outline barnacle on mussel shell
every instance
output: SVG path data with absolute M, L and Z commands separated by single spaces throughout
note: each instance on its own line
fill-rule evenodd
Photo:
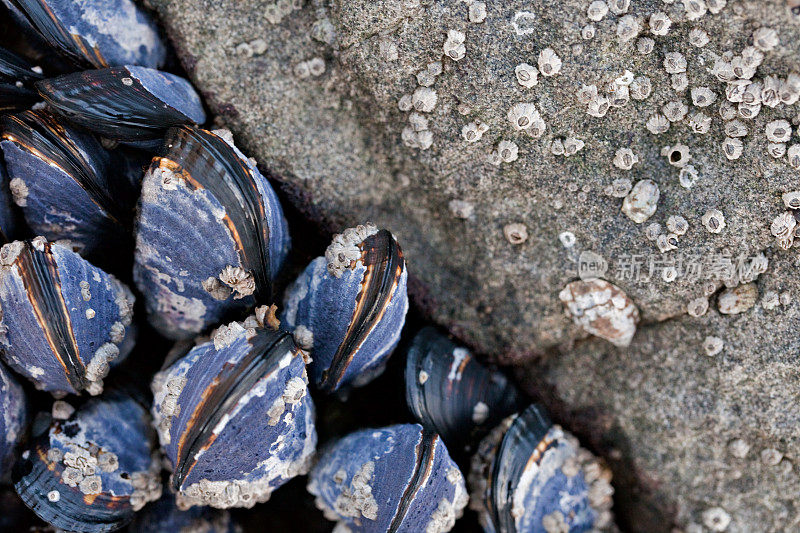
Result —
M 232 520 L 229 511 L 197 506 L 186 510 L 178 509 L 173 495 L 168 492 L 164 492 L 159 500 L 146 506 L 135 518 L 128 528 L 128 533 L 164 533 L 168 532 L 181 533 L 241 533 L 241 528 Z
M 26 401 L 24 391 L 11 374 L 4 366 L 0 363 L 0 482 L 6 477 L 6 473 L 10 470 L 17 444 L 22 436 L 26 413 Z
M 174 339 L 189 338 L 232 314 L 271 300 L 272 283 L 283 263 L 289 248 L 288 227 L 276 195 L 264 177 L 233 145 L 232 140 L 202 129 L 184 127 L 169 130 L 162 155 L 154 159 L 143 181 L 137 224 L 134 278 L 144 296 L 150 322 L 164 335 Z
M 157 454 L 152 453 L 153 434 L 146 408 L 123 392 L 113 392 L 101 398 L 92 399 L 64 419 L 54 418 L 48 431 L 35 439 L 30 448 L 23 453 L 12 474 L 14 485 L 20 497 L 39 517 L 60 530 L 96 533 L 116 530 L 132 519 L 135 511 L 141 509 L 147 502 L 157 500 L 161 495 L 160 462 Z
M 457 345 L 431 327 L 426 327 L 416 335 L 408 351 L 405 373 L 406 397 L 409 408 L 423 425 L 439 433 L 451 447 L 458 443 L 464 443 L 492 428 L 500 421 L 520 408 L 521 398 L 513 384 L 500 372 L 490 370 L 477 361 L 467 349 Z
M 166 56 L 166 50 L 160 38 L 156 24 L 133 0 L 82 0 L 78 2 L 71 0 L 2 0 L 20 25 L 30 30 L 60 53 L 78 65 L 97 68 L 130 64 L 157 68 L 163 64 Z
M 449 531 L 460 516 L 468 500 L 463 476 L 439 436 L 417 424 L 401 424 L 378 429 L 366 429 L 347 435 L 325 450 L 311 472 L 308 489 L 316 498 L 316 503 L 328 519 L 338 521 L 343 530 L 362 533 L 373 532 L 425 531 L 432 533 Z
M 58 118 L 44 110 L 26 112 L 0 117 L 0 147 L 3 151 L 10 180 L 11 191 L 15 202 L 21 209 L 28 224 L 34 232 L 51 240 L 69 240 L 72 246 L 89 255 L 96 249 L 119 241 L 131 224 L 133 205 L 124 205 L 123 198 L 130 202 L 132 186 L 124 174 L 117 172 L 112 176 L 109 155 L 94 137 L 64 124 Z
M 84 390 L 96 395 L 102 391 L 103 377 L 108 373 L 110 361 L 121 360 L 131 349 L 134 338 L 130 329 L 134 297 L 129 289 L 112 276 L 95 267 L 67 248 L 38 237 L 30 241 L 17 241 L 4 245 L 0 251 L 0 304 L 2 311 L 0 338 L 3 348 L 2 355 L 11 367 L 32 381 L 37 388 L 55 393 L 78 393 Z
M 16 238 L 18 229 L 17 215 L 12 204 L 9 186 L 9 178 L 4 163 L 0 159 L 0 245 L 11 241 Z
M 580 448 L 576 438 L 551 423 L 543 409 L 535 404 L 518 414 L 509 417 L 496 427 L 481 443 L 472 461 L 472 468 L 469 478 L 471 497 L 470 507 L 479 513 L 480 522 L 487 533 L 518 533 L 536 531 L 598 531 L 612 526 L 610 471 L 598 462 L 587 450 Z
M 199 97 L 188 81 L 172 74 L 148 68 L 128 65 L 73 73 L 39 81 L 36 85 L 42 97 L 54 111 L 71 121 L 108 139 L 132 143 L 143 143 L 148 147 L 156 140 L 160 141 L 168 127 L 192 123 L 202 124 L 206 117 Z
M 263 306 L 242 323 L 235 322 L 218 328 L 210 341 L 198 344 L 183 357 L 156 375 L 152 385 L 154 396 L 153 413 L 163 451 L 172 468 L 171 483 L 179 507 L 184 509 L 193 505 L 208 505 L 219 508 L 248 507 L 267 500 L 275 489 L 293 477 L 307 472 L 316 447 L 313 403 L 308 393 L 304 351 L 296 346 L 290 334 L 275 329 L 274 309 Z
M 40 69 L 34 70 L 34 66 L 22 58 L 0 46 L 0 113 L 20 111 L 41 100 L 33 85 L 35 81 L 43 78 Z
M 408 308 L 407 286 L 407 273 L 401 249 L 392 234 L 371 224 L 367 224 L 348 229 L 335 236 L 324 257 L 315 258 L 287 290 L 285 297 L 285 309 L 282 317 L 288 327 L 293 329 L 298 342 L 311 351 L 313 360 L 308 369 L 312 380 L 322 391 L 331 392 L 343 387 L 363 385 L 382 372 L 387 359 L 398 342 Z

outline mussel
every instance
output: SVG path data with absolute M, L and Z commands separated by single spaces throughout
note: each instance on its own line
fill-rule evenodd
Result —
M 168 127 L 184 124 L 203 123 L 206 117 L 198 95 L 187 80 L 172 74 L 148 68 L 128 65 L 73 73 L 39 81 L 36 85 L 41 95 L 54 112 L 79 125 L 108 139 L 131 143 L 144 147 L 157 146 Z
M 120 241 L 131 226 L 133 207 L 130 203 L 132 186 L 125 175 L 117 171 L 112 174 L 110 156 L 93 136 L 70 127 L 44 109 L 0 117 L 1 136 L 0 141 L 10 179 L 10 188 L 15 202 L 21 209 L 28 224 L 35 233 L 51 240 L 68 240 L 75 249 L 90 255 L 98 248 L 108 249 L 109 245 Z
M 53 411 L 55 415 L 48 431 L 35 439 L 30 448 L 23 453 L 13 470 L 12 479 L 20 498 L 44 521 L 61 530 L 97 533 L 116 530 L 131 520 L 135 512 L 161 496 L 160 465 L 158 455 L 152 453 L 153 433 L 146 409 L 135 399 L 121 392 L 115 391 L 100 398 L 91 399 L 76 411 L 62 401 Z
M 156 24 L 133 0 L 10 0 L 2 0 L 18 23 L 30 31 L 77 65 L 88 68 L 97 68 L 130 64 L 158 68 L 165 62 L 166 49 L 160 38 Z
M 464 444 L 486 432 L 507 416 L 515 412 L 521 407 L 521 397 L 512 383 L 500 372 L 487 369 L 465 348 L 458 346 L 431 327 L 426 327 L 417 334 L 408 350 L 405 374 L 406 396 L 409 408 L 423 425 L 439 433 L 451 447 L 458 443 Z
M 464 479 L 439 436 L 417 424 L 401 424 L 378 429 L 366 429 L 347 435 L 324 450 L 310 474 L 308 489 L 316 498 L 316 503 L 328 519 L 338 521 L 342 531 L 363 532 L 445 532 L 451 529 L 468 501 Z
M 134 297 L 128 288 L 112 276 L 93 266 L 67 247 L 38 238 L 28 241 L 17 241 L 4 245 L 0 251 L 0 304 L 2 311 L 0 341 L 3 347 L 2 355 L 12 368 L 32 381 L 37 388 L 59 394 L 86 392 L 97 395 L 102 391 L 103 379 L 109 370 L 109 362 L 124 359 L 134 343 L 131 325 Z
M 157 501 L 146 506 L 135 518 L 128 528 L 128 533 L 165 533 L 169 532 L 180 533 L 240 533 L 241 529 L 231 517 L 228 511 L 196 506 L 186 510 L 179 510 L 171 493 L 164 491 L 161 498 Z
M 0 113 L 20 111 L 36 103 L 40 98 L 34 86 L 34 82 L 43 78 L 41 70 L 5 48 L 0 47 Z
M 22 388 L 16 381 L 9 371 L 0 363 L 0 482 L 10 470 L 18 443 L 22 436 L 27 411 L 25 394 Z
M 315 258 L 286 291 L 282 318 L 292 330 L 300 344 L 311 351 L 312 359 L 309 369 L 310 378 L 322 391 L 331 392 L 341 388 L 363 385 L 381 373 L 387 360 L 398 342 L 408 308 L 407 285 L 407 273 L 401 249 L 391 233 L 368 223 L 349 229 L 335 236 L 324 257 Z
M 17 235 L 19 226 L 16 213 L 12 203 L 12 198 L 9 186 L 9 178 L 4 163 L 0 159 L 0 246 L 15 239 Z
M 518 414 L 509 417 L 496 427 L 481 443 L 473 459 L 469 481 L 471 493 L 470 507 L 479 513 L 479 519 L 486 533 L 515 533 L 549 531 L 577 532 L 602 530 L 612 527 L 610 471 L 595 459 L 590 452 L 580 447 L 576 439 L 551 422 L 542 408 L 534 404 Z
M 137 286 L 144 295 L 150 323 L 164 335 L 172 339 L 188 338 L 259 303 L 271 302 L 272 283 L 283 263 L 289 248 L 288 227 L 276 195 L 269 184 L 253 164 L 238 151 L 226 133 L 216 133 L 196 128 L 183 127 L 170 130 L 166 138 L 162 156 L 154 159 L 144 178 L 137 222 L 134 276 Z
M 208 505 L 219 508 L 250 507 L 269 498 L 272 491 L 293 477 L 308 472 L 316 447 L 313 403 L 307 389 L 305 354 L 294 342 L 290 334 L 278 330 L 273 308 L 262 306 L 242 323 L 233 322 L 218 329 L 211 340 L 198 344 L 184 356 L 156 375 L 152 387 L 154 395 L 153 413 L 163 452 L 172 469 L 170 484 L 181 510 L 193 505 Z

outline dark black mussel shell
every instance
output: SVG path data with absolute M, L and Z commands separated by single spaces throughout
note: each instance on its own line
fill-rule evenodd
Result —
M 199 97 L 188 81 L 172 74 L 138 66 L 122 66 L 74 73 L 40 81 L 36 85 L 41 95 L 54 111 L 71 121 L 109 139 L 132 143 L 158 140 L 158 145 L 167 128 L 184 124 L 205 122 L 205 114 Z
M 41 71 L 34 70 L 35 67 L 24 59 L 0 46 L 0 113 L 14 112 L 28 108 L 41 99 L 34 86 L 34 82 L 43 78 Z
M 426 327 L 417 334 L 408 351 L 405 375 L 407 402 L 415 417 L 425 426 L 439 433 L 449 445 L 466 444 L 479 437 L 521 406 L 521 398 L 516 388 L 501 372 L 491 370 L 480 363 L 467 349 L 460 347 L 431 327 Z

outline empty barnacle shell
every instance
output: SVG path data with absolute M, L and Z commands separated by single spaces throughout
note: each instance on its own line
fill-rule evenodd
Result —
M 559 298 L 565 306 L 576 324 L 589 333 L 607 340 L 620 347 L 628 346 L 634 336 L 639 318 L 639 312 L 634 302 L 617 286 L 599 278 L 590 278 L 571 282 L 559 293 Z
M 163 137 L 165 130 L 170 127 L 190 123 L 202 124 L 205 120 L 205 114 L 199 97 L 188 81 L 172 74 L 148 68 L 131 65 L 72 73 L 37 82 L 36 86 L 44 99 L 54 111 L 71 121 L 108 139 L 134 143 L 142 143 L 146 146 Z
M 289 329 L 304 328 L 308 333 L 312 362 L 309 366 L 310 379 L 322 390 L 332 392 L 342 387 L 363 385 L 382 372 L 387 359 L 398 342 L 408 307 L 407 274 L 404 258 L 399 245 L 391 233 L 368 223 L 345 231 L 335 236 L 324 257 L 315 258 L 286 291 L 283 319 Z
M 194 505 L 208 505 L 219 508 L 249 507 L 269 499 L 272 491 L 293 477 L 307 472 L 315 450 L 314 406 L 307 388 L 305 353 L 294 343 L 291 334 L 272 328 L 269 315 L 274 309 L 259 308 L 255 315 L 240 323 L 236 322 L 220 327 L 210 340 L 196 345 L 182 357 L 156 375 L 152 384 L 154 399 L 152 410 L 162 449 L 172 470 L 170 484 L 180 508 L 184 509 Z
M 113 531 L 123 526 L 133 518 L 134 512 L 142 508 L 147 502 L 156 500 L 161 496 L 160 459 L 151 451 L 154 440 L 149 417 L 145 408 L 137 401 L 121 392 L 116 391 L 101 398 L 91 399 L 66 420 L 53 419 L 48 431 L 37 437 L 14 467 L 12 478 L 17 492 L 27 506 L 46 522 L 60 530 L 94 533 Z
M 0 482 L 4 479 L 9 471 L 15 456 L 16 448 L 23 435 L 25 421 L 27 411 L 25 394 L 23 389 L 16 381 L 10 372 L 0 362 Z
M 166 49 L 159 35 L 158 27 L 151 17 L 132 0 L 83 0 L 79 2 L 68 0 L 3 0 L 13 17 L 23 26 L 31 29 L 49 45 L 78 65 L 98 68 L 130 64 L 156 68 L 165 63 Z
M 465 348 L 458 346 L 431 327 L 426 327 L 416 335 L 408 351 L 405 372 L 406 399 L 410 409 L 423 426 L 437 432 L 451 447 L 457 444 L 466 443 L 493 427 L 501 420 L 520 408 L 520 396 L 512 383 L 501 373 L 485 367 Z
M 71 250 L 59 244 L 49 243 L 40 237 L 29 241 L 17 241 L 4 245 L 0 251 L 0 302 L 2 309 L 0 341 L 3 347 L 2 355 L 12 368 L 32 381 L 37 388 L 55 393 L 79 393 L 85 390 L 93 395 L 102 391 L 103 379 L 108 372 L 110 362 L 122 360 L 132 348 L 133 336 L 131 325 L 134 298 L 129 289 L 112 276 L 93 266 Z
M 393 531 L 425 531 L 439 533 L 448 532 L 460 516 L 468 500 L 463 476 L 439 436 L 417 424 L 401 424 L 378 429 L 365 429 L 350 434 L 332 444 L 322 453 L 318 462 L 311 471 L 308 489 L 316 498 L 316 504 L 329 520 L 339 521 L 338 528 L 356 533 L 375 533 Z
M 122 198 L 132 198 L 131 192 L 125 193 L 124 188 L 133 188 L 124 175 L 111 172 L 110 157 L 94 137 L 61 123 L 58 118 L 44 110 L 37 110 L 1 117 L 2 134 L 0 143 L 5 159 L 15 201 L 33 231 L 51 240 L 69 240 L 74 247 L 89 255 L 99 247 L 120 239 L 130 225 L 134 205 L 123 205 Z
M 149 320 L 162 334 L 173 339 L 189 338 L 224 319 L 227 315 L 251 308 L 258 302 L 270 301 L 273 280 L 281 268 L 289 247 L 288 227 L 275 192 L 253 164 L 226 138 L 202 129 L 183 127 L 170 130 L 166 138 L 162 154 L 154 159 L 144 178 L 136 225 L 134 280 L 144 295 Z
M 42 78 L 41 70 L 36 68 L 22 58 L 0 46 L 0 113 L 4 113 L 20 111 L 41 100 L 34 86 L 34 82 Z
M 175 499 L 171 493 L 164 491 L 161 498 L 157 501 L 146 506 L 135 518 L 128 528 L 128 533 L 163 533 L 167 532 L 184 533 L 241 533 L 241 529 L 231 517 L 228 511 L 206 507 L 196 506 L 186 510 L 182 510 L 177 507 Z
M 578 440 L 557 425 L 553 426 L 543 408 L 534 404 L 518 414 L 510 416 L 496 427 L 481 443 L 473 459 L 469 480 L 471 496 L 470 508 L 478 512 L 479 520 L 486 533 L 512 532 L 593 531 L 614 530 L 611 510 L 613 490 L 610 484 L 610 471 L 589 452 L 579 446 Z

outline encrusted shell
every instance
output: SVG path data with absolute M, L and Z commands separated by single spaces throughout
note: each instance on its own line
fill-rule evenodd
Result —
M 439 436 L 417 424 L 402 424 L 378 429 L 366 429 L 349 434 L 326 449 L 311 472 L 307 490 L 316 497 L 316 503 L 328 519 L 338 521 L 340 528 L 355 533 L 381 533 L 389 531 L 424 531 L 435 533 L 450 531 L 468 501 L 464 479 Z
M 363 385 L 382 372 L 385 362 L 398 342 L 408 308 L 407 273 L 401 249 L 390 232 L 369 224 L 349 229 L 335 236 L 324 257 L 316 258 L 286 291 L 283 318 L 287 327 L 306 340 L 301 342 L 311 351 L 312 361 L 308 368 L 311 379 L 320 389 L 331 392 L 342 387 Z
M 597 278 L 572 281 L 559 293 L 559 298 L 566 307 L 576 324 L 589 333 L 607 340 L 620 347 L 628 346 L 634 336 L 639 318 L 639 312 L 634 302 L 617 286 L 607 281 Z
M 202 129 L 184 127 L 171 130 L 166 138 L 162 157 L 155 157 L 144 178 L 137 220 L 134 279 L 144 298 L 149 320 L 162 334 L 173 339 L 190 338 L 231 314 L 253 307 L 255 303 L 271 301 L 272 282 L 282 266 L 289 248 L 288 226 L 275 192 L 253 164 L 226 138 Z
M 184 509 L 194 505 L 208 505 L 219 508 L 249 507 L 269 499 L 272 491 L 294 477 L 308 472 L 315 450 L 314 408 L 307 386 L 304 352 L 294 344 L 291 334 L 272 329 L 268 323 L 269 314 L 261 312 L 242 323 L 234 322 L 219 328 L 210 341 L 198 344 L 170 366 L 156 375 L 152 384 L 154 399 L 152 410 L 162 450 L 172 470 L 170 483 L 179 507 Z
M 10 366 L 29 379 L 40 389 L 57 393 L 78 393 L 85 390 L 92 394 L 100 394 L 110 362 L 122 360 L 132 348 L 133 338 L 131 327 L 134 298 L 129 289 L 112 276 L 95 267 L 64 246 L 37 238 L 31 241 L 15 241 L 0 248 L 0 305 L 2 309 L 0 340 L 4 348 L 2 355 Z
M 18 443 L 23 435 L 26 416 L 27 411 L 25 393 L 10 372 L 0 362 L 0 480 L 4 479 L 10 470 Z

